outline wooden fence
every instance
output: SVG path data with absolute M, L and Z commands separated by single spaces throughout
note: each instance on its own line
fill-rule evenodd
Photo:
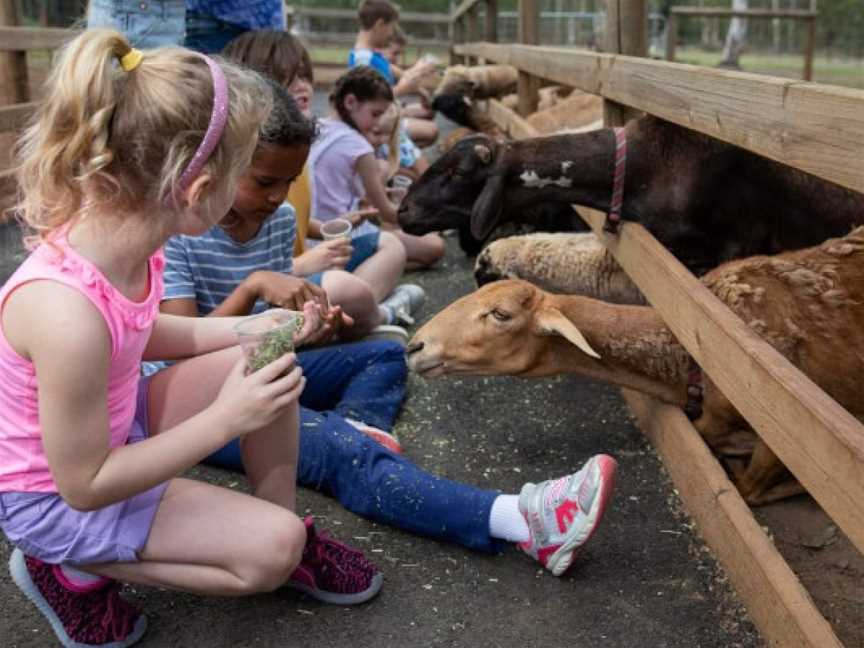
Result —
M 356 40 L 357 11 L 353 9 L 339 9 L 285 6 L 286 27 L 311 46 L 337 46 L 350 47 Z M 437 48 L 446 43 L 449 33 L 450 18 L 449 14 L 410 12 L 402 11 L 400 15 L 400 24 L 405 25 L 407 33 L 412 34 L 409 45 L 418 48 Z M 334 22 L 345 23 L 346 29 L 337 30 L 332 27 Z M 323 29 L 312 28 L 315 23 L 327 27 Z M 418 30 L 424 35 L 418 36 L 412 35 Z M 411 26 L 421 28 L 414 31 Z
M 490 117 L 515 139 L 537 134 L 523 118 L 536 104 L 536 89 L 541 81 L 566 85 L 604 97 L 606 125 L 619 125 L 637 111 L 647 112 L 860 192 L 864 190 L 864 91 L 645 59 L 645 0 L 607 0 L 607 54 L 532 45 L 498 45 L 487 28 L 485 42 L 479 42 L 479 13 L 482 0 L 466 0 L 453 14 L 453 59 L 511 64 L 519 70 L 521 83 L 518 114 L 494 100 L 487 103 Z M 693 357 L 856 546 L 864 550 L 864 426 L 735 316 L 638 223 L 625 223 L 617 236 L 602 231 L 605 214 L 581 207 L 579 211 Z M 703 537 L 718 557 L 764 638 L 772 645 L 820 648 L 842 645 L 801 584 L 771 542 L 683 412 L 631 391 L 624 394 L 643 431 L 654 443 Z M 520 0 L 520 11 L 527 18 L 523 42 L 531 42 L 537 0 Z
M 678 30 L 680 19 L 686 17 L 716 18 L 783 19 L 803 21 L 807 22 L 807 28 L 804 53 L 804 65 L 802 78 L 807 81 L 811 81 L 813 77 L 813 60 L 815 51 L 817 11 L 804 10 L 786 10 L 778 11 L 758 9 L 742 10 L 730 10 L 719 8 L 691 7 L 678 6 L 672 7 L 667 25 L 666 60 L 675 61 L 675 52 L 678 39 Z

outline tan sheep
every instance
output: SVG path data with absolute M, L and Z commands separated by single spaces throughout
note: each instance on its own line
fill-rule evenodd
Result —
M 479 286 L 500 279 L 523 279 L 545 290 L 557 293 L 589 296 L 613 303 L 640 304 L 645 302 L 644 297 L 613 257 L 592 232 L 578 233 L 539 233 L 499 239 L 486 246 L 476 258 L 474 275 Z
M 603 112 L 602 107 L 602 98 L 596 95 L 578 91 L 574 91 L 567 97 L 546 110 L 540 110 L 526 117 L 526 121 L 541 134 L 550 134 L 562 132 L 580 132 L 590 126 L 590 130 L 602 127 Z
M 454 65 L 446 68 L 442 78 L 435 91 L 435 96 L 444 95 L 461 95 L 472 100 L 503 96 L 515 90 L 519 72 L 514 67 L 506 65 L 482 65 L 474 66 Z
M 537 111 L 544 111 L 549 109 L 562 102 L 575 91 L 571 87 L 555 85 L 540 88 L 538 92 L 538 100 Z M 510 94 L 501 97 L 501 103 L 506 107 L 512 110 L 516 109 L 518 105 L 518 94 Z
M 564 373 L 576 373 L 633 389 L 678 406 L 686 405 L 690 356 L 651 307 L 610 304 L 585 297 L 550 294 L 524 281 L 509 280 L 491 283 L 449 306 L 418 330 L 408 347 L 410 368 L 426 376 L 452 374 L 541 376 Z M 856 417 L 864 419 L 864 400 L 860 396 L 864 363 L 864 227 L 859 227 L 846 237 L 828 240 L 820 246 L 771 256 L 760 256 L 728 262 L 703 276 L 702 282 L 761 336 Z M 802 488 L 707 376 L 704 377 L 703 414 L 693 423 L 716 454 L 726 457 L 740 493 L 751 505 L 763 504 L 802 492 Z M 739 463 L 749 457 L 746 468 Z

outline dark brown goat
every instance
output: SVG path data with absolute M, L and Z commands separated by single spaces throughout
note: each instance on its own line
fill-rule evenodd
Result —
M 645 116 L 626 125 L 628 153 L 622 218 L 642 223 L 693 272 L 699 275 L 727 260 L 757 254 L 770 254 L 816 244 L 830 237 L 844 235 L 855 225 L 864 224 L 864 195 L 855 192 L 655 117 Z M 530 211 L 542 204 L 580 204 L 608 212 L 612 190 L 614 135 L 611 128 L 584 133 L 534 138 L 500 144 L 482 136 L 466 139 L 436 161 L 411 189 L 400 207 L 399 222 L 405 231 L 414 234 L 469 225 L 474 236 L 482 241 L 495 226 L 507 220 L 530 219 Z

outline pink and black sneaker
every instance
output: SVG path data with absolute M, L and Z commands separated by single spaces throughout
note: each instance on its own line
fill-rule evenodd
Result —
M 290 588 L 300 591 L 322 602 L 340 605 L 354 605 L 368 601 L 380 591 L 383 581 L 383 575 L 373 563 L 367 559 L 363 553 L 333 539 L 325 532 L 317 532 L 311 517 L 307 517 L 304 521 L 307 529 L 307 540 L 301 562 L 286 584 Z
M 519 509 L 528 524 L 530 535 L 529 540 L 519 544 L 519 548 L 533 557 L 556 576 L 562 575 L 572 564 L 576 550 L 588 541 L 598 526 L 612 493 L 617 464 L 611 456 L 600 454 L 589 459 L 577 473 L 555 480 L 549 480 L 537 484 L 529 483 L 524 485 L 519 496 Z
M 26 555 L 16 548 L 10 557 L 9 566 L 13 581 L 48 620 L 61 643 L 67 648 L 123 648 L 134 644 L 141 639 L 147 628 L 146 617 L 118 595 L 119 583 L 106 578 L 86 587 L 79 587 L 69 582 L 58 565 L 51 565 Z

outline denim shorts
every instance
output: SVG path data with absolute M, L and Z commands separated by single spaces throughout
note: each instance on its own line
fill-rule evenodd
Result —
M 14 492 L 0 493 L 0 527 L 11 542 L 26 554 L 51 564 L 87 565 L 87 564 L 137 561 L 139 552 L 145 545 L 167 484 L 163 483 L 128 499 L 94 511 L 79 511 L 71 508 L 58 493 Z M 142 378 L 139 385 L 136 412 L 127 444 L 135 443 L 146 439 L 148 426 L 147 397 L 149 379 Z
M 356 268 L 373 255 L 374 255 L 378 248 L 380 239 L 380 230 L 362 235 L 352 238 L 351 242 L 353 250 L 352 254 L 344 269 L 346 272 L 353 272 Z M 307 280 L 320 286 L 324 272 L 319 272 L 305 277 Z
M 186 32 L 185 47 L 207 54 L 218 54 L 233 39 L 249 30 L 250 28 L 226 22 L 214 17 L 194 12 L 188 12 L 186 20 Z
M 169 45 L 182 45 L 185 39 L 186 27 L 185 0 L 90 0 L 87 16 L 87 27 L 112 28 L 123 33 L 134 47 L 146 49 Z

